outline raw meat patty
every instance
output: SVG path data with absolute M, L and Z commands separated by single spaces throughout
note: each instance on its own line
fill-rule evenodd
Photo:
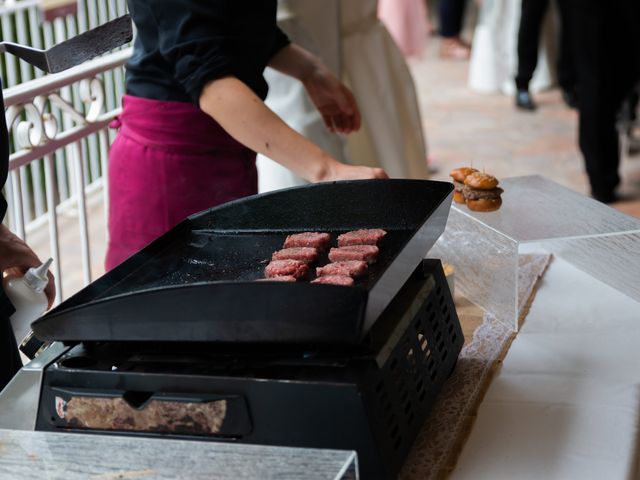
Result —
M 355 261 L 346 261 L 327 264 L 326 266 L 317 268 L 316 273 L 318 277 L 332 275 L 343 275 L 353 277 L 363 275 L 367 269 L 367 263 L 363 261 Z
M 380 229 L 364 229 L 348 232 L 338 237 L 338 246 L 340 247 L 356 245 L 375 245 L 388 233 L 384 230 Z
M 364 261 L 370 264 L 375 262 L 379 253 L 378 247 L 373 245 L 353 245 L 337 248 L 331 248 L 329 254 L 329 258 L 332 262 L 336 262 L 354 260 L 359 260 Z
M 310 283 L 324 284 L 328 284 L 346 286 L 353 286 L 354 282 L 353 278 L 345 275 L 328 275 L 326 276 L 322 276 L 315 279 Z
M 308 247 L 295 247 L 291 248 L 287 248 L 274 252 L 272 256 L 272 260 L 288 260 L 286 259 L 297 260 L 308 264 L 313 262 L 317 259 L 318 253 L 317 248 Z
M 298 279 L 304 276 L 308 273 L 308 266 L 304 263 L 296 260 L 292 260 L 274 260 L 267 265 L 265 269 L 265 277 L 270 278 L 285 276 L 292 276 L 297 279 Z
M 287 282 L 296 282 L 297 280 L 294 276 L 288 275 L 283 275 L 281 276 L 274 276 L 276 277 L 258 279 L 257 281 L 268 281 Z
M 308 232 L 290 235 L 289 234 L 284 243 L 284 248 L 303 247 L 310 247 L 322 250 L 326 248 L 330 241 L 330 236 L 328 233 Z

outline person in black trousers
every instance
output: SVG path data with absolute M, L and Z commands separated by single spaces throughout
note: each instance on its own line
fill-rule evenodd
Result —
M 439 5 L 440 29 L 440 34 L 442 38 L 441 49 L 440 53 L 443 58 L 462 59 L 468 59 L 470 55 L 470 46 L 461 40 L 460 35 L 462 28 L 463 21 L 466 4 L 466 0 L 440 0 Z
M 544 18 L 549 6 L 549 0 L 522 0 L 520 24 L 519 24 L 517 52 L 518 56 L 518 65 L 517 74 L 515 79 L 517 91 L 516 96 L 516 106 L 524 110 L 534 111 L 537 107 L 529 91 L 529 85 L 537 65 L 541 30 Z M 568 105 L 573 108 L 577 108 L 576 89 L 576 78 L 572 47 L 572 18 L 568 8 L 568 0 L 557 0 L 560 17 L 560 51 L 557 65 L 558 81 L 563 92 L 563 98 Z
M 617 201 L 616 188 L 620 181 L 618 172 L 619 162 L 619 138 L 616 126 L 618 114 L 625 99 L 633 90 L 640 80 L 640 37 L 638 30 L 640 23 L 640 0 L 619 0 L 615 2 L 603 2 L 599 0 L 568 0 L 573 29 L 572 35 L 579 94 L 579 143 L 585 162 L 593 197 L 605 203 Z
M 42 263 L 34 252 L 30 249 L 26 243 L 10 232 L 8 228 L 1 223 L 6 213 L 7 203 L 1 192 L 8 176 L 9 158 L 9 148 L 8 135 L 4 111 L 4 103 L 2 93 L 2 84 L 0 80 L 0 104 L 2 111 L 0 118 L 0 278 L 4 272 L 16 269 L 24 271 L 31 267 L 38 266 Z M 14 334 L 9 319 L 14 312 L 13 306 L 7 297 L 0 281 L 0 392 L 22 366 L 17 347 Z M 55 289 L 54 284 L 51 280 L 45 291 L 51 305 L 55 296 Z

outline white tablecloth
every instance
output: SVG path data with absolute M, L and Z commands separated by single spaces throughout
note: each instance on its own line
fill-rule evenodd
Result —
M 544 276 L 529 315 L 507 354 L 501 371 L 494 379 L 478 411 L 478 417 L 452 475 L 454 479 L 613 479 L 639 478 L 635 457 L 639 442 L 640 386 L 640 304 L 559 259 L 555 259 Z

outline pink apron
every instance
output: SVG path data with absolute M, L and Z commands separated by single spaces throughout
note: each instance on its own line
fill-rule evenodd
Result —
M 108 271 L 193 213 L 242 197 L 257 193 L 257 172 L 255 164 L 256 154 L 233 139 L 210 117 L 190 103 L 151 100 L 126 95 L 123 99 L 123 111 L 119 119 L 121 128 L 111 148 L 109 159 L 109 216 L 108 221 L 109 239 L 105 264 Z

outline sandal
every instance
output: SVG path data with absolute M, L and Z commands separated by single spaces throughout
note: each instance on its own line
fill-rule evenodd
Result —
M 471 50 L 469 45 L 456 36 L 451 38 L 443 38 L 441 42 L 440 51 L 440 57 L 444 59 L 461 60 L 468 60 L 470 57 Z

